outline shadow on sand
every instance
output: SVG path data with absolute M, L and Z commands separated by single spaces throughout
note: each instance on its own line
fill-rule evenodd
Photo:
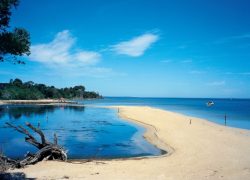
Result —
M 35 180 L 35 178 L 27 178 L 25 174 L 20 172 L 15 172 L 17 173 L 0 173 L 0 179 L 3 180 Z

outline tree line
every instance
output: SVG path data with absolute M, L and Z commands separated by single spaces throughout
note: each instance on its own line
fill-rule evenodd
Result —
M 18 79 L 11 80 L 13 79 L 11 79 L 9 83 L 0 83 L 0 99 L 5 100 L 27 100 L 48 99 L 58 99 L 62 98 L 69 99 L 76 99 L 97 98 L 102 98 L 102 97 L 99 93 L 91 91 L 86 91 L 84 86 L 80 85 L 72 87 L 61 88 L 57 88 L 53 86 L 47 86 L 44 84 L 37 84 L 32 81 L 22 82 L 22 80 Z

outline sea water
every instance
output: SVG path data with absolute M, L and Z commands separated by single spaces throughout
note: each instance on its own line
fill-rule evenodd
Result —
M 128 122 L 119 118 L 116 110 L 104 108 L 94 108 L 74 106 L 26 105 L 0 105 L 0 149 L 7 156 L 15 159 L 22 158 L 27 151 L 34 152 L 38 151 L 35 147 L 25 142 L 25 135 L 21 134 L 13 129 L 7 127 L 5 123 L 8 122 L 16 126 L 20 125 L 26 128 L 32 132 L 29 128 L 25 127 L 25 122 L 29 122 L 35 126 L 39 126 L 45 134 L 48 139 L 53 142 L 54 133 L 56 133 L 58 137 L 58 143 L 64 147 L 68 152 L 68 158 L 72 159 L 107 158 L 121 158 L 143 156 L 154 155 L 158 155 L 162 154 L 162 151 L 151 144 L 144 139 L 143 136 L 145 129 L 137 125 Z M 40 141 L 39 136 L 36 136 Z
M 104 99 L 92 100 L 79 101 L 79 103 L 87 104 L 104 105 L 126 105 L 145 106 L 149 106 L 184 114 L 190 116 L 192 116 L 206 119 L 213 122 L 223 125 L 233 127 L 246 129 L 250 129 L 250 99 L 218 99 L 210 98 L 212 99 L 204 98 L 146 98 L 124 97 L 105 97 Z M 207 102 L 213 101 L 215 105 L 211 106 L 207 106 Z

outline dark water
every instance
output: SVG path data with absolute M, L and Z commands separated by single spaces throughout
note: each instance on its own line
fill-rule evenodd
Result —
M 246 129 L 250 129 L 250 99 L 218 99 L 196 98 L 141 98 L 119 97 L 108 97 L 103 99 L 97 100 L 90 100 L 80 101 L 78 102 L 86 104 L 107 105 L 139 105 L 150 106 L 163 109 L 172 111 L 196 117 L 204 118 L 210 121 L 220 124 L 229 126 L 234 127 Z M 211 100 L 215 103 L 213 106 L 209 107 L 205 104 Z M 226 123 L 225 120 L 225 114 L 226 116 Z
M 68 155 L 70 159 L 85 158 L 110 158 L 131 157 L 151 155 L 158 155 L 162 153 L 161 151 L 146 141 L 142 136 L 144 129 L 136 125 L 129 123 L 118 118 L 115 110 L 102 108 L 96 108 L 65 106 L 53 106 L 19 105 L 0 106 L 0 147 L 6 155 L 12 158 L 22 158 L 26 151 L 35 152 L 36 148 L 24 142 L 24 135 L 21 134 L 9 128 L 6 128 L 5 122 L 9 122 L 15 125 L 24 125 L 27 121 L 37 126 L 39 122 L 41 128 L 47 137 L 52 140 L 54 133 L 57 133 L 59 144 L 65 147 L 68 151 Z

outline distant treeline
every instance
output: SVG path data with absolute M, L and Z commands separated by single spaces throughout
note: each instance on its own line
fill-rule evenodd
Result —
M 94 98 L 103 98 L 99 94 L 95 92 L 85 91 L 85 87 L 81 85 L 67 88 L 60 88 L 60 89 L 53 86 L 47 86 L 44 84 L 37 84 L 31 81 L 25 82 L 23 82 L 19 79 L 12 80 L 12 78 L 9 83 L 0 83 L 0 99 L 5 100 L 26 100 L 47 99 L 60 99 L 58 98 L 73 99 Z

